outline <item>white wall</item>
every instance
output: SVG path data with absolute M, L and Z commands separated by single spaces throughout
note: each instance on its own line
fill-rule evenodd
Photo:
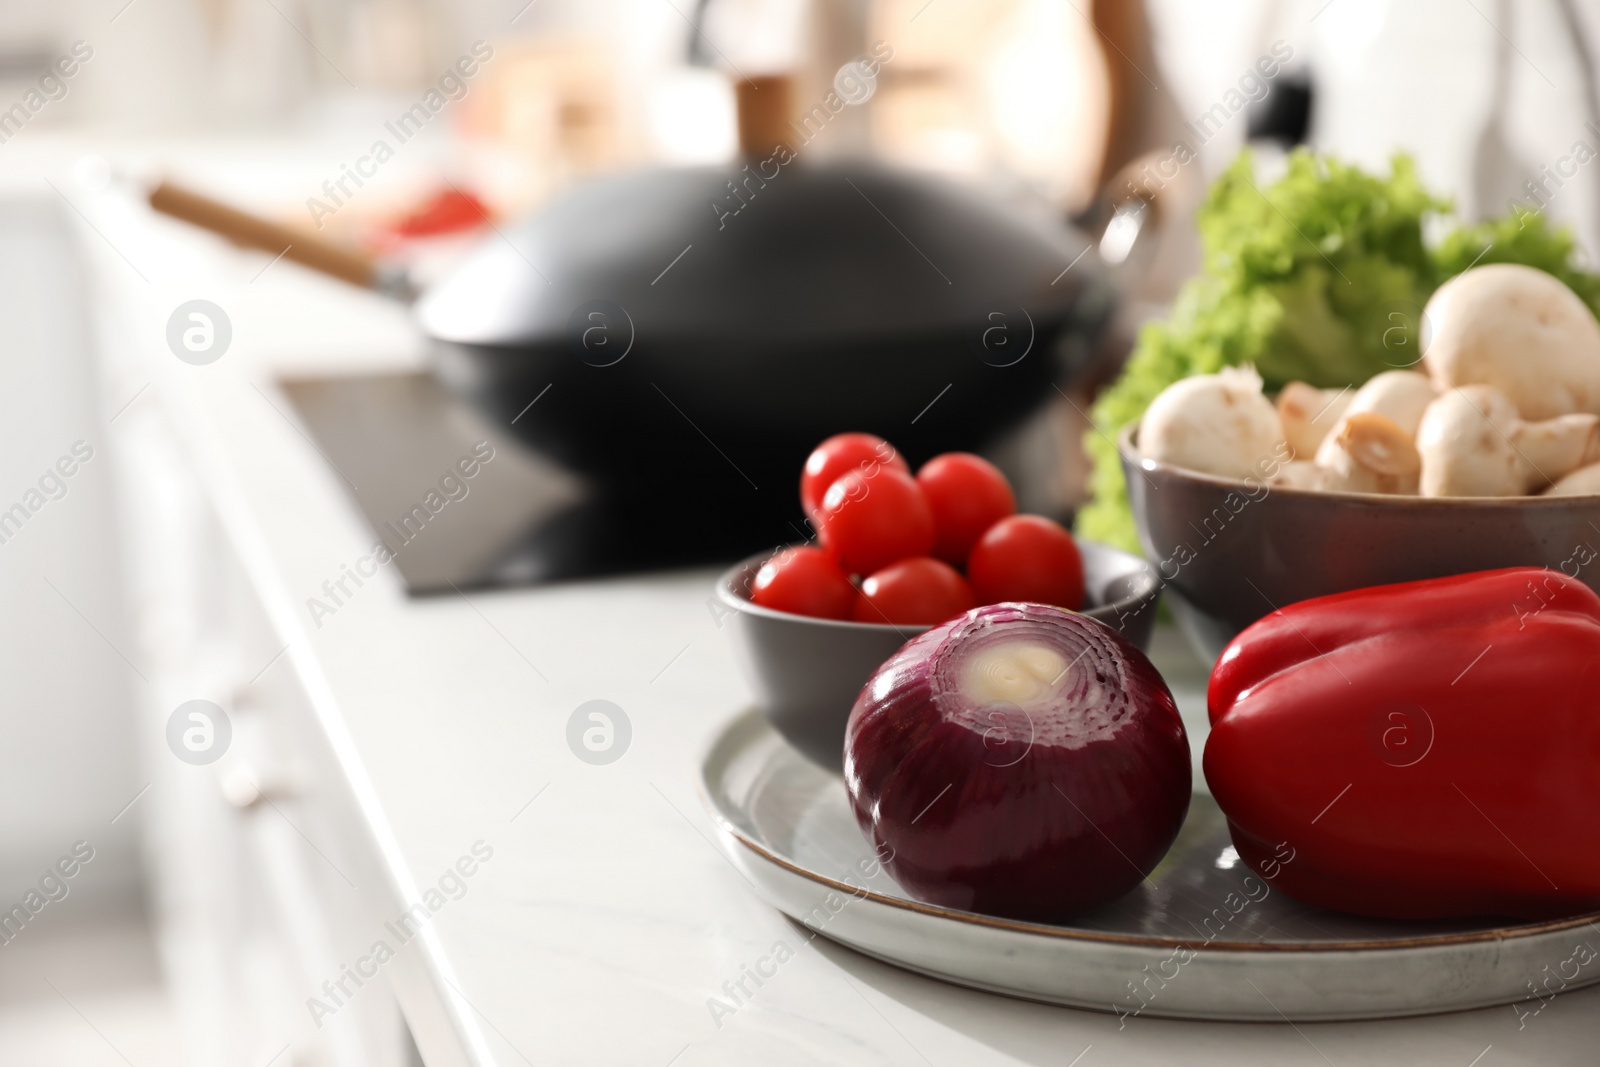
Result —
M 1454 199 L 1465 218 L 1506 214 L 1506 198 L 1545 164 L 1554 164 L 1581 137 L 1600 152 L 1600 137 L 1584 129 L 1591 113 L 1578 67 L 1576 44 L 1560 19 L 1556 0 L 1479 0 L 1472 6 L 1456 0 L 1226 0 L 1201 5 L 1179 0 L 1148 0 L 1157 40 L 1161 84 L 1184 117 L 1191 119 L 1210 107 L 1273 40 L 1283 39 L 1295 50 L 1295 65 L 1309 65 L 1319 94 L 1311 137 L 1316 146 L 1369 168 L 1384 169 L 1396 150 L 1411 153 L 1427 186 Z M 1600 161 L 1586 166 L 1550 203 L 1550 218 L 1574 226 L 1587 249 L 1600 250 Z M 1481 165 L 1486 124 L 1497 102 L 1502 108 L 1505 157 L 1498 177 Z M 1237 121 L 1203 149 L 1208 177 L 1230 161 L 1243 139 L 1244 123 Z M 1575 0 L 1589 46 L 1600 50 L 1600 6 L 1592 0 Z M 1497 85 L 1497 61 L 1505 56 L 1504 86 Z

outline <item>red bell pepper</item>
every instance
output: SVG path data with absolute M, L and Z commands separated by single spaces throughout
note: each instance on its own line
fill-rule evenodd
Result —
M 1391 918 L 1499 915 L 1542 919 L 1600 909 L 1600 598 L 1584 584 L 1554 569 L 1514 568 L 1356 590 L 1290 605 L 1249 626 L 1223 651 L 1209 682 L 1208 703 L 1212 729 L 1204 751 L 1204 773 L 1242 859 L 1298 900 L 1334 909 Z

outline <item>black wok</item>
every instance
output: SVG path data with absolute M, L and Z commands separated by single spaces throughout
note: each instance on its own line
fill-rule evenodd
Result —
M 795 163 L 764 184 L 750 179 L 750 201 L 735 215 L 717 215 L 735 201 L 727 184 L 738 172 L 711 169 L 643 172 L 594 181 L 482 247 L 460 270 L 421 298 L 417 317 L 436 342 L 439 377 L 542 450 L 611 484 L 647 482 L 679 464 L 739 470 L 759 487 L 780 482 L 787 494 L 809 449 L 829 433 L 862 428 L 888 436 L 915 458 L 943 449 L 976 447 L 1021 416 L 1086 361 L 1112 301 L 1092 256 L 1055 281 L 1087 248 L 1083 238 L 935 179 L 909 177 L 874 167 L 805 167 Z
M 535 448 L 580 472 L 610 495 L 636 501 L 635 514 L 667 519 L 755 516 L 740 544 L 794 538 L 800 519 L 796 488 L 803 458 L 822 437 L 845 430 L 875 431 L 896 443 L 914 463 L 942 450 L 980 448 L 1054 393 L 1052 387 L 1090 371 L 1114 301 L 1106 272 L 1084 236 L 1061 223 L 939 179 L 865 164 L 819 165 L 767 162 L 740 167 L 644 171 L 590 180 L 519 225 L 494 230 L 459 269 L 420 297 L 415 314 L 434 342 L 434 370 L 445 384 Z M 155 207 L 273 252 L 369 285 L 379 276 L 369 263 L 164 185 L 151 196 Z

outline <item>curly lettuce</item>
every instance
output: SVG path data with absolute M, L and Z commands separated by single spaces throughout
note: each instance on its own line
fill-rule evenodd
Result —
M 1202 271 L 1182 288 L 1168 319 L 1144 326 L 1122 376 L 1102 394 L 1091 413 L 1096 427 L 1085 439 L 1094 465 L 1092 502 L 1078 513 L 1080 535 L 1139 552 L 1114 439 L 1164 388 L 1183 377 L 1247 363 L 1255 364 L 1270 391 L 1296 379 L 1327 388 L 1360 384 L 1381 371 L 1416 364 L 1422 308 L 1438 284 L 1476 263 L 1513 262 L 1538 267 L 1562 279 L 1594 309 L 1600 309 L 1600 276 L 1577 267 L 1572 234 L 1549 227 L 1542 216 L 1528 212 L 1454 230 L 1432 249 L 1423 238 L 1426 219 L 1449 212 L 1451 204 L 1424 189 L 1408 156 L 1396 155 L 1383 176 L 1301 149 L 1290 155 L 1285 175 L 1264 188 L 1256 185 L 1252 155 L 1246 150 L 1214 183 L 1196 217 L 1204 249 Z

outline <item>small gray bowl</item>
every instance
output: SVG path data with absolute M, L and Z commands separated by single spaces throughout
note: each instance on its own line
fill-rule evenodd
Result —
M 1135 427 L 1128 427 L 1117 440 L 1131 508 L 1145 552 L 1166 584 L 1169 607 L 1194 648 L 1210 663 L 1245 626 L 1292 602 L 1364 587 L 1515 566 L 1557 567 L 1600 592 L 1600 496 L 1440 498 L 1301 490 L 1223 478 L 1146 459 L 1137 451 Z
M 756 574 L 771 552 L 748 558 L 722 574 L 715 589 L 718 600 L 727 608 L 735 654 L 761 708 L 776 729 L 801 752 L 824 767 L 841 773 L 846 720 L 857 696 L 873 672 L 903 644 L 929 627 L 870 624 L 822 619 L 772 610 L 751 603 L 748 594 Z M 1084 562 L 1087 609 L 1082 613 L 1108 626 L 1142 649 L 1146 647 L 1156 616 L 1162 585 L 1154 569 L 1143 559 L 1109 546 L 1080 540 L 1078 546 Z

